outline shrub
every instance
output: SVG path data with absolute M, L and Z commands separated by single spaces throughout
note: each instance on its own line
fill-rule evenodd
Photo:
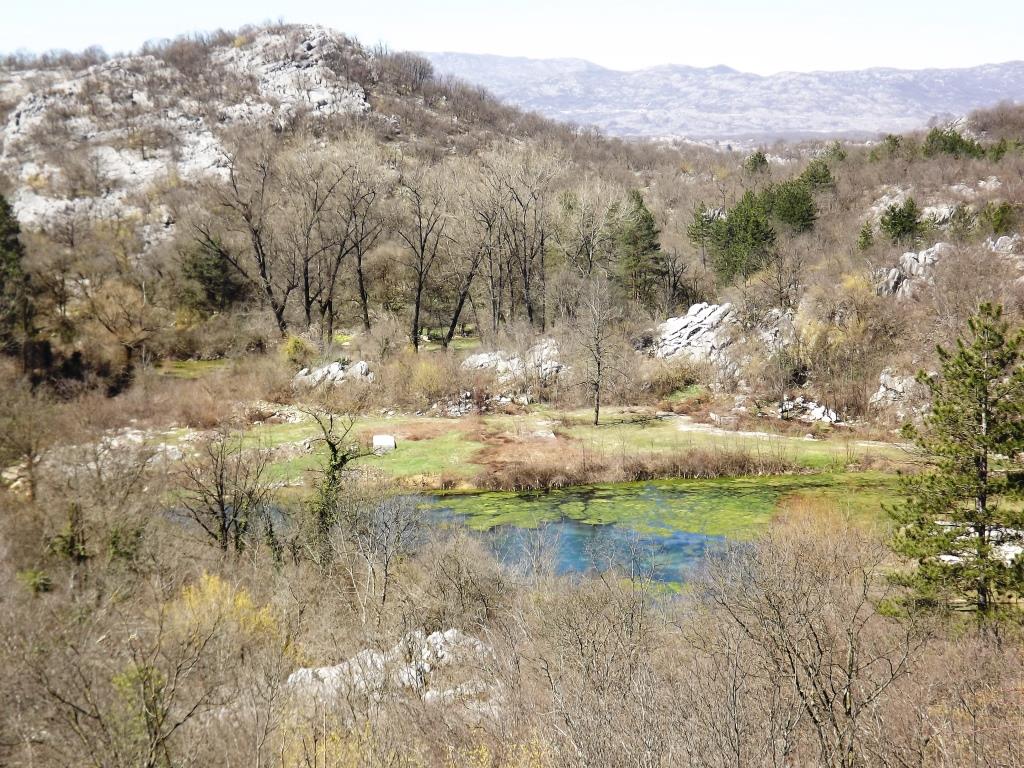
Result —
M 315 358 L 317 354 L 317 349 L 307 341 L 301 337 L 292 335 L 288 337 L 282 345 L 281 352 L 285 360 L 295 366 L 300 367 L 307 367 Z
M 1008 202 L 1004 201 L 998 203 L 988 202 L 981 213 L 981 218 L 987 228 L 995 235 L 1002 235 L 1009 234 L 1015 226 L 1017 217 L 1015 207 Z
M 820 158 L 816 158 L 811 161 L 805 169 L 799 178 L 811 191 L 818 191 L 824 189 L 834 188 L 835 184 L 835 179 L 826 161 Z
M 38 569 L 27 569 L 17 572 L 17 579 L 33 594 L 40 594 L 50 592 L 53 587 L 52 579 L 46 572 Z
M 817 208 L 808 185 L 802 178 L 785 182 L 773 188 L 766 189 L 762 196 L 762 205 L 771 213 L 772 217 L 783 224 L 795 233 L 802 233 L 812 229 L 817 218 Z
M 712 266 L 719 279 L 725 283 L 733 282 L 737 277 L 746 278 L 761 269 L 776 241 L 776 235 L 762 201 L 758 195 L 748 190 L 737 204 L 723 217 L 715 220 L 712 226 L 711 246 Z
M 759 149 L 750 154 L 744 161 L 743 165 L 744 169 L 751 173 L 761 173 L 767 170 L 769 162 L 764 151 Z
M 888 207 L 881 218 L 880 225 L 883 232 L 889 237 L 893 244 L 901 244 L 912 245 L 918 242 L 924 234 L 925 226 L 920 210 L 913 198 L 908 198 L 901 204 L 894 204 Z
M 927 157 L 934 157 L 940 154 L 944 154 L 959 158 L 963 157 L 980 158 L 985 157 L 985 149 L 975 140 L 964 136 L 951 127 L 943 129 L 936 127 L 927 134 L 922 148 L 923 154 Z

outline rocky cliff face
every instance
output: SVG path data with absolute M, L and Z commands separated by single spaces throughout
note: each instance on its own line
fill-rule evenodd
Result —
M 343 76 L 346 61 L 365 55 L 340 35 L 317 26 L 301 26 L 259 32 L 230 46 L 212 47 L 197 61 L 176 64 L 149 54 L 116 58 L 82 71 L 0 71 L 0 101 L 14 104 L 0 135 L 0 172 L 13 181 L 12 203 L 19 218 L 28 227 L 43 227 L 68 214 L 88 212 L 106 218 L 121 217 L 142 223 L 147 236 L 157 240 L 174 224 L 167 209 L 153 201 L 155 190 L 175 186 L 179 181 L 223 172 L 225 136 L 233 127 L 246 124 L 285 125 L 303 115 L 331 116 L 363 113 L 369 109 L 362 87 Z

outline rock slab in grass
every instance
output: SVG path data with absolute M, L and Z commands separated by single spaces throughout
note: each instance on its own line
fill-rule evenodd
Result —
M 397 443 L 396 438 L 392 435 L 374 435 L 372 439 L 372 447 L 375 454 L 379 455 L 389 453 L 395 451 L 397 447 Z

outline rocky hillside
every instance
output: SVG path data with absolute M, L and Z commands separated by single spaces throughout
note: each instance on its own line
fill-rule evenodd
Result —
M 701 68 L 669 65 L 635 71 L 614 71 L 580 59 L 532 59 L 453 53 L 426 53 L 437 70 L 482 85 L 507 101 L 555 119 L 596 126 L 614 136 L 685 137 L 700 139 L 786 138 L 895 132 L 922 128 L 931 117 L 957 115 L 1004 100 L 1024 100 L 1024 61 L 962 69 L 904 70 L 882 69 L 841 72 L 780 73 L 765 77 L 724 67 Z
M 23 225 L 40 226 L 71 209 L 86 209 L 101 216 L 126 216 L 147 221 L 147 237 L 158 238 L 171 222 L 153 189 L 173 187 L 181 180 L 225 172 L 223 137 L 233 129 L 266 126 L 282 127 L 307 114 L 338 116 L 364 113 L 369 109 L 363 87 L 345 76 L 347 70 L 360 63 L 361 51 L 341 37 L 318 27 L 294 27 L 237 37 L 231 44 L 190 50 L 186 59 L 146 54 L 113 59 L 77 72 L 69 69 L 0 71 L 0 104 L 9 110 L 0 139 L 0 172 L 13 183 L 12 205 Z

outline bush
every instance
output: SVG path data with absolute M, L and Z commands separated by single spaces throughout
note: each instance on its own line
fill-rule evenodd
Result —
M 776 241 L 776 235 L 762 201 L 758 195 L 748 190 L 737 204 L 730 209 L 726 216 L 715 220 L 712 226 L 711 243 L 712 266 L 719 279 L 724 283 L 732 282 L 738 277 L 748 277 L 761 269 Z
M 819 157 L 811 161 L 799 178 L 811 191 L 816 191 L 827 189 L 834 188 L 835 184 L 835 179 L 832 174 L 827 162 Z
M 880 225 L 883 232 L 889 237 L 893 244 L 901 244 L 912 245 L 917 243 L 923 235 L 925 230 L 925 224 L 922 219 L 921 212 L 913 198 L 908 198 L 901 204 L 894 204 L 888 207 L 881 218 Z
M 1013 229 L 1017 221 L 1016 209 L 1009 202 L 1003 201 L 998 203 L 988 202 L 981 213 L 981 218 L 987 228 L 995 235 L 999 236 L 1009 234 Z
M 927 157 L 934 157 L 941 154 L 949 155 L 957 158 L 966 157 L 978 159 L 984 157 L 986 153 L 982 145 L 973 139 L 964 136 L 951 127 L 943 129 L 935 127 L 927 134 L 922 148 L 923 154 Z
M 286 361 L 297 367 L 308 367 L 318 354 L 317 348 L 301 337 L 292 335 L 288 337 L 282 345 L 281 352 Z
M 17 572 L 17 579 L 33 594 L 41 594 L 50 592 L 54 586 L 51 577 L 44 571 L 37 569 L 27 569 Z
M 766 189 L 762 195 L 762 205 L 770 212 L 772 217 L 786 226 L 794 233 L 806 232 L 812 229 L 817 218 L 817 208 L 809 187 L 801 178 L 785 182 L 773 188 Z

